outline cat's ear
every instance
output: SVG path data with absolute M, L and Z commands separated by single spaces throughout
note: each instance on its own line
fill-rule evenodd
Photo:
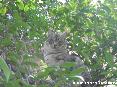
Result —
M 50 29 L 47 34 L 48 37 L 52 36 L 54 32 L 52 31 L 54 30 Z
M 61 36 L 62 38 L 66 38 L 67 32 L 63 32 Z
M 47 34 L 47 42 L 49 42 L 49 44 L 53 44 L 54 40 L 53 42 L 54 31 L 50 29 Z

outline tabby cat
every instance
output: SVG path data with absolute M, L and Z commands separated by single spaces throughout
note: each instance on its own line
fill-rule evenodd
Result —
M 53 30 L 49 30 L 48 33 L 47 37 L 47 41 L 46 41 L 41 49 L 42 52 L 44 57 L 45 62 L 49 67 L 53 67 L 58 66 L 66 62 L 67 61 L 73 62 L 72 61 L 76 63 L 76 67 L 78 68 L 82 67 L 86 69 L 87 70 L 82 73 L 81 74 L 81 75 L 84 79 L 86 81 L 91 81 L 91 77 L 87 67 L 80 58 L 81 57 L 79 57 L 75 55 L 69 54 L 68 50 L 67 52 L 66 36 L 66 32 L 56 32 Z M 86 86 L 80 86 L 83 87 L 92 87 L 88 85 L 84 85 Z

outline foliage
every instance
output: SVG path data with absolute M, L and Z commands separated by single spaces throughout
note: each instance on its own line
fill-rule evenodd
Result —
M 117 78 L 117 73 L 116 75 L 117 67 L 117 30 L 117 0 L 104 0 L 95 2 L 95 0 L 66 0 L 66 2 L 61 2 L 61 0 L 0 0 L 0 57 L 0 67 L 1 71 L 3 70 L 4 75 L 0 75 L 0 85 L 7 87 L 15 86 L 20 87 L 20 85 L 26 87 L 34 86 L 28 83 L 30 82 L 22 80 L 22 77 L 26 77 L 24 78 L 29 80 L 28 75 L 34 76 L 34 79 L 43 80 L 49 76 L 51 72 L 56 74 L 60 76 L 60 81 L 55 85 L 61 84 L 61 81 L 64 81 L 63 77 L 65 75 L 69 76 L 69 71 L 64 72 L 59 69 L 56 71 L 52 69 L 47 69 L 45 73 L 43 73 L 43 66 L 46 67 L 43 62 L 43 57 L 41 56 L 40 49 L 42 44 L 46 39 L 46 35 L 47 31 L 51 28 L 57 30 L 63 31 L 67 31 L 68 35 L 67 40 L 69 41 L 70 49 L 76 51 L 81 57 L 84 61 L 87 66 L 91 69 L 91 73 L 94 81 L 98 81 L 100 79 L 105 79 L 111 81 Z M 5 74 L 6 79 L 3 78 Z M 13 71 L 11 73 L 9 69 Z M 36 68 L 37 72 L 34 72 Z M 77 71 L 80 72 L 80 70 Z M 13 84 L 10 83 L 15 83 Z M 43 87 L 43 83 L 42 86 Z

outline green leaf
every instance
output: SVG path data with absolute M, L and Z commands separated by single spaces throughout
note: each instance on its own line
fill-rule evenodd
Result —
M 24 3 L 23 2 L 19 2 L 18 5 L 19 9 L 23 10 L 24 8 Z
M 42 71 L 44 72 L 39 72 L 37 76 L 37 77 L 41 79 L 49 77 L 48 76 L 48 72 Z
M 29 0 L 34 3 L 36 1 L 34 0 Z
M 73 80 L 77 81 L 82 80 L 80 77 L 80 75 L 79 77 L 77 76 L 69 76 L 69 78 L 68 76 L 69 80 Z
M 67 68 L 72 67 L 76 65 L 74 62 L 66 62 L 60 66 Z
M 27 5 L 25 5 L 24 10 L 25 12 L 29 10 L 29 6 Z
M 22 2 L 22 0 L 17 0 L 17 2 Z
M 79 74 L 85 71 L 85 68 L 83 67 L 79 67 L 81 68 L 75 69 L 72 71 L 71 71 L 70 75 L 74 76 Z
M 30 7 L 31 9 L 35 9 L 35 5 L 31 4 Z
M 2 38 L 1 45 L 6 46 L 11 45 L 12 42 L 11 42 L 10 38 L 4 38 L 3 40 Z
M 105 60 L 111 68 L 112 66 L 113 68 L 114 60 L 113 62 L 113 57 L 109 52 L 105 52 Z
M 52 67 L 48 67 L 44 70 L 48 73 L 50 73 L 54 72 L 54 68 Z
M 0 3 L 0 8 L 2 8 L 2 3 Z
M 8 82 L 10 75 L 11 71 L 10 70 L 3 58 L 0 58 L 0 67 L 3 71 L 5 75 L 7 82 Z
M 5 14 L 7 10 L 7 8 L 5 7 L 0 9 L 0 14 L 6 15 Z
M 6 85 L 5 83 L 5 87 L 20 87 L 19 82 L 18 80 L 12 80 L 14 81 L 9 81 Z

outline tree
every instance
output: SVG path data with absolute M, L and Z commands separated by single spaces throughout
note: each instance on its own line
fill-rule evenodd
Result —
M 69 42 L 71 48 L 69 49 L 76 51 L 82 58 L 87 66 L 91 69 L 92 73 L 92 76 L 94 81 L 98 81 L 100 79 L 111 81 L 116 80 L 117 76 L 116 72 L 117 62 L 116 64 L 117 51 L 116 47 L 117 43 L 117 29 L 116 31 L 117 25 L 117 1 L 115 0 L 106 0 L 102 2 L 103 1 L 97 0 L 98 1 L 92 0 L 65 0 L 65 2 L 61 2 L 61 0 L 0 0 L 0 58 L 0 68 L 3 73 L 0 79 L 0 84 L 6 87 L 8 86 L 11 87 L 17 86 L 20 87 L 20 85 L 27 86 L 32 86 L 27 80 L 27 82 L 21 79 L 24 76 L 25 80 L 30 78 L 27 76 L 31 75 L 33 76 L 39 73 L 40 77 L 39 78 L 35 77 L 33 78 L 38 80 L 47 78 L 47 77 L 52 70 L 50 69 L 46 69 L 46 72 L 41 72 L 40 69 L 42 68 L 41 65 L 46 67 L 41 60 L 43 60 L 43 59 L 40 53 L 40 49 L 42 44 L 46 39 L 46 32 L 51 28 L 56 30 L 65 31 L 69 32 L 67 39 Z M 38 72 L 38 73 L 35 74 L 34 69 L 36 68 Z M 38 59 L 39 63 L 36 62 Z M 45 77 L 42 76 L 45 75 Z M 11 84 L 14 83 L 16 84 Z

